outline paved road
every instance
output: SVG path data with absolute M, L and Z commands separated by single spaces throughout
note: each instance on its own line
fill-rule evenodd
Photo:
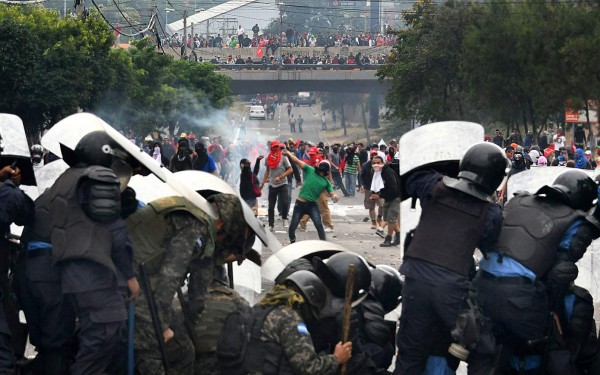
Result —
M 375 234 L 374 230 L 370 229 L 371 224 L 368 218 L 368 212 L 363 205 L 363 194 L 359 193 L 354 197 L 344 197 L 339 190 L 335 192 L 341 197 L 341 201 L 335 204 L 330 201 L 329 206 L 334 227 L 334 232 L 326 234 L 328 240 L 342 245 L 348 249 L 362 255 L 373 264 L 386 264 L 398 269 L 401 262 L 401 252 L 399 247 L 383 248 L 379 246 L 384 240 Z M 321 133 L 320 107 L 314 105 L 310 107 L 292 107 L 292 113 L 296 118 L 300 113 L 304 119 L 303 133 L 291 133 L 288 124 L 288 118 L 286 104 L 278 107 L 273 120 L 256 120 L 246 121 L 246 140 L 266 142 L 264 141 L 276 139 L 284 141 L 291 137 L 295 140 L 299 137 L 304 140 L 309 140 L 315 143 L 326 140 L 322 138 Z M 275 235 L 284 247 L 290 243 L 288 233 L 276 211 Z M 310 220 L 306 232 L 296 230 L 297 241 L 318 239 L 317 231 Z M 267 224 L 267 188 L 264 189 L 263 195 L 259 200 L 259 218 Z M 271 289 L 273 283 L 263 278 L 262 283 L 263 293 Z M 293 211 L 293 203 L 300 189 L 294 186 L 290 211 L 290 218 Z M 263 262 L 273 253 L 266 248 L 263 252 Z M 462 365 L 457 372 L 458 375 L 466 375 L 466 369 Z M 329 122 L 327 126 L 333 126 Z M 400 315 L 398 310 L 396 316 Z M 368 219 L 365 223 L 364 219 Z

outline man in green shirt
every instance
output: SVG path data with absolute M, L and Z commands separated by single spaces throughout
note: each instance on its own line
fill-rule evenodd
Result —
M 301 217 L 306 214 L 311 218 L 317 230 L 320 240 L 326 240 L 326 237 L 321 219 L 320 211 L 317 202 L 323 190 L 327 190 L 332 200 L 336 203 L 339 199 L 333 192 L 332 185 L 327 177 L 330 172 L 330 164 L 326 161 L 321 161 L 316 169 L 300 160 L 287 150 L 283 150 L 282 155 L 290 157 L 291 161 L 303 170 L 305 174 L 303 184 L 295 204 L 293 213 L 289 229 L 289 237 L 292 244 L 296 241 L 295 232 Z

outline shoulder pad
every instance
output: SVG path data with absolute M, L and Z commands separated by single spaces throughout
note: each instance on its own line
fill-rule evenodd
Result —
M 112 183 L 119 184 L 119 180 L 115 173 L 109 168 L 98 166 L 91 166 L 85 169 L 84 176 L 90 179 L 106 183 Z

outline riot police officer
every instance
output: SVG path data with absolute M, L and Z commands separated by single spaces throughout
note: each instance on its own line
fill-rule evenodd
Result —
M 63 146 L 63 158 L 71 166 L 56 181 L 49 191 L 51 225 L 50 234 L 54 264 L 60 265 L 62 290 L 74 305 L 80 325 L 79 348 L 73 370 L 75 374 L 122 373 L 125 367 L 126 312 L 124 298 L 117 287 L 126 284 L 131 293 L 131 298 L 136 298 L 139 293 L 139 287 L 133 265 L 133 252 L 125 223 L 120 216 L 121 206 L 121 194 L 133 172 L 125 153 L 103 130 L 87 133 L 78 143 L 73 151 Z
M 30 365 L 33 373 L 43 375 L 65 375 L 69 373 L 69 369 L 74 360 L 76 352 L 74 340 L 75 334 L 75 312 L 72 305 L 64 298 L 60 280 L 60 267 L 52 265 L 52 246 L 50 237 L 51 223 L 49 204 L 49 191 L 47 190 L 35 200 L 35 220 L 29 225 L 25 226 L 21 240 L 24 250 L 20 255 L 15 272 L 14 281 L 14 287 L 18 300 L 26 318 L 29 332 L 29 341 L 36 347 L 37 355 Z
M 379 371 L 363 346 L 365 339 L 363 335 L 364 331 L 360 329 L 361 323 L 356 307 L 366 299 L 371 283 L 371 273 L 365 260 L 356 254 L 343 252 L 334 255 L 323 261 L 317 257 L 313 258 L 314 271 L 319 277 L 332 294 L 331 302 L 323 310 L 318 321 L 310 319 L 305 320 L 317 352 L 323 351 L 331 353 L 343 332 L 344 310 L 344 300 L 348 266 L 353 263 L 355 267 L 355 276 L 353 294 L 349 337 L 353 345 L 352 357 L 347 364 L 348 374 L 375 374 Z
M 516 195 L 505 207 L 502 230 L 497 244 L 479 264 L 480 270 L 473 283 L 477 290 L 477 298 L 486 315 L 493 320 L 493 328 L 499 344 L 503 345 L 505 351 L 501 365 L 506 368 L 509 355 L 516 353 L 524 358 L 521 370 L 536 370 L 541 373 L 554 373 L 569 366 L 570 360 L 565 351 L 555 350 L 544 338 L 555 329 L 560 329 L 550 317 L 549 311 L 560 311 L 565 293 L 578 274 L 575 262 L 580 259 L 592 241 L 600 235 L 600 230 L 585 219 L 585 212 L 592 207 L 593 200 L 597 198 L 597 188 L 593 180 L 583 171 L 569 170 L 559 175 L 551 186 L 544 186 L 534 194 L 523 192 Z M 492 368 L 492 357 L 482 359 L 488 367 Z M 543 350 L 547 350 L 546 363 L 541 363 Z
M 390 367 L 395 351 L 395 345 L 396 321 L 389 321 L 384 319 L 385 315 L 397 308 L 400 303 L 403 282 L 400 278 L 398 271 L 387 265 L 379 265 L 370 269 L 372 282 L 367 297 L 357 308 L 360 323 L 359 328 L 364 338 L 362 348 L 372 360 L 375 365 L 380 369 L 385 371 Z
M 468 273 L 473 260 L 472 256 L 476 247 L 484 252 L 492 250 L 499 235 L 502 217 L 500 207 L 492 203 L 492 196 L 504 178 L 509 164 L 503 151 L 493 143 L 479 143 L 470 147 L 460 161 L 458 178 L 451 178 L 433 170 L 417 170 L 403 177 L 407 196 L 419 199 L 423 210 L 417 227 L 408 244 L 400 271 L 405 277 L 402 312 L 397 339 L 398 352 L 394 374 L 422 375 L 436 337 L 428 333 L 436 327 L 448 337 L 462 306 L 466 306 L 469 284 Z M 487 346 L 480 343 L 478 350 L 494 352 L 492 337 Z
M 0 299 L 0 374 L 13 374 L 14 360 L 11 344 L 11 332 L 8 324 L 4 306 L 9 298 L 8 277 L 8 271 L 9 261 L 14 244 L 10 240 L 10 226 L 13 222 L 18 225 L 26 225 L 32 221 L 34 214 L 34 202 L 18 187 L 21 182 L 21 170 L 12 159 L 7 159 L 3 153 L 5 145 L 19 140 L 7 139 L 2 138 L 3 127 L 0 126 L 0 243 L 0 288 L 2 292 Z M 22 124 L 19 119 L 20 126 L 22 131 Z

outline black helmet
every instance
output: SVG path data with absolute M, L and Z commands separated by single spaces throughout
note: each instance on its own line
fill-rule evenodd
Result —
M 492 195 L 502 182 L 506 174 L 510 167 L 510 163 L 507 158 L 503 150 L 495 144 L 488 142 L 481 142 L 470 147 L 460 161 L 458 179 L 444 178 L 444 184 L 449 187 L 463 192 L 483 200 L 490 200 Z
M 401 295 L 403 286 L 403 282 L 398 271 L 391 267 L 386 265 L 377 265 L 376 268 L 371 268 L 371 276 L 372 280 L 371 287 L 371 292 L 383 307 L 386 314 L 395 309 L 401 303 Z
M 306 302 L 319 311 L 321 311 L 325 306 L 327 302 L 327 291 L 323 282 L 312 272 L 304 270 L 299 270 L 289 275 L 284 281 L 284 285 L 295 287 L 300 294 L 305 298 Z
M 544 194 L 559 200 L 563 202 L 574 209 L 588 211 L 592 206 L 594 201 L 598 196 L 598 188 L 594 180 L 581 170 L 573 169 L 561 173 L 555 180 L 551 186 L 544 186 L 538 190 L 537 194 Z
M 286 266 L 284 270 L 275 278 L 275 284 L 283 284 L 286 278 L 291 274 L 300 270 L 314 271 L 313 263 L 309 260 L 304 258 L 300 258 L 294 260 Z
M 94 131 L 84 136 L 78 143 L 74 151 L 78 161 L 90 165 L 96 165 L 110 168 L 113 160 L 113 149 L 116 145 L 116 144 L 105 131 Z
M 366 296 L 370 287 L 371 281 L 371 276 L 368 264 L 362 257 L 354 253 L 342 252 L 333 255 L 324 262 L 316 256 L 313 261 L 315 272 L 323 281 L 335 297 L 344 298 L 346 285 L 348 268 L 350 264 L 354 264 L 355 268 L 355 276 L 352 300 L 354 305 L 359 304 Z

